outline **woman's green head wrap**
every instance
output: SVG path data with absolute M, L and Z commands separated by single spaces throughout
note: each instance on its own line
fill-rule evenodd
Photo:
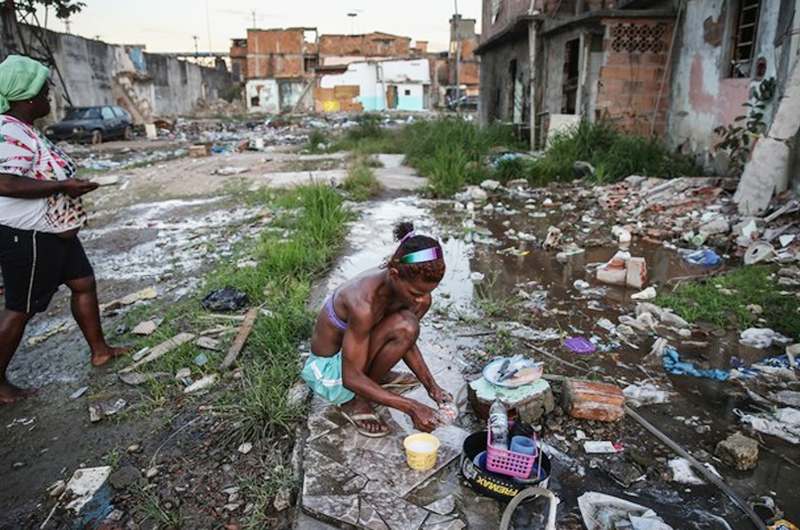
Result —
M 44 85 L 50 73 L 49 68 L 37 61 L 28 57 L 17 55 L 9 55 L 0 65 L 0 113 L 5 113 L 10 107 L 10 102 L 30 99 L 37 95 Z

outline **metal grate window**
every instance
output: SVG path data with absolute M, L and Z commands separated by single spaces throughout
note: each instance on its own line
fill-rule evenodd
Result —
M 757 37 L 761 0 L 740 0 L 737 23 L 733 34 L 734 38 L 732 52 L 730 77 L 743 78 L 751 77 L 751 73 Z
M 611 47 L 615 52 L 624 53 L 660 53 L 664 52 L 666 47 L 665 40 L 667 32 L 667 26 L 664 24 L 619 24 L 611 28 Z

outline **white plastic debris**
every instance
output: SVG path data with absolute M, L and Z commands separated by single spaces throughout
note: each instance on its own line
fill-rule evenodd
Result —
M 689 461 L 683 458 L 676 458 L 669 461 L 668 464 L 673 474 L 673 481 L 684 484 L 697 485 L 705 484 L 703 480 L 696 476 L 692 469 Z
M 584 444 L 584 451 L 588 454 L 607 454 L 616 453 L 617 451 L 612 442 L 608 441 L 585 441 Z
M 659 388 L 651 382 L 644 382 L 630 385 L 622 390 L 627 403 L 635 407 L 651 404 L 665 403 L 669 401 L 670 393 Z
M 217 378 L 217 374 L 210 374 L 196 381 L 184 389 L 184 393 L 191 393 L 196 392 L 200 390 L 205 389 L 211 386 L 216 382 Z
M 110 475 L 112 470 L 111 466 L 103 466 L 92 468 L 84 468 L 76 470 L 67 485 L 67 489 L 71 491 L 73 500 L 65 508 L 79 514 L 84 505 L 91 500 L 94 494 L 106 481 Z
M 774 343 L 783 344 L 791 342 L 791 339 L 769 328 L 749 328 L 741 333 L 739 342 L 743 345 L 755 348 L 762 349 L 769 347 Z
M 656 298 L 657 293 L 654 287 L 651 286 L 637 293 L 632 294 L 630 297 L 633 300 L 648 300 Z

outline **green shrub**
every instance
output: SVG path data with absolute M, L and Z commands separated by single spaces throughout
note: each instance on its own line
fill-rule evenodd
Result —
M 342 187 L 355 201 L 364 201 L 375 197 L 380 191 L 381 187 L 376 177 L 374 172 L 369 166 L 370 157 L 358 157 L 348 171 L 348 175 L 342 183 Z

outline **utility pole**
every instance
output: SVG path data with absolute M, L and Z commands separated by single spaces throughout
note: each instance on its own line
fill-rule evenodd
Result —
M 196 60 L 198 56 L 198 36 L 194 35 L 192 37 L 193 41 L 194 39 L 195 58 Z
M 252 21 L 252 29 L 256 29 L 257 25 L 256 23 L 257 15 L 255 10 L 253 10 L 251 11 Z
M 460 76 L 461 48 L 459 34 L 459 25 L 460 17 L 458 13 L 458 1 L 454 0 L 453 35 L 456 41 L 455 73 L 456 95 L 456 104 L 455 108 L 456 112 L 460 112 Z

